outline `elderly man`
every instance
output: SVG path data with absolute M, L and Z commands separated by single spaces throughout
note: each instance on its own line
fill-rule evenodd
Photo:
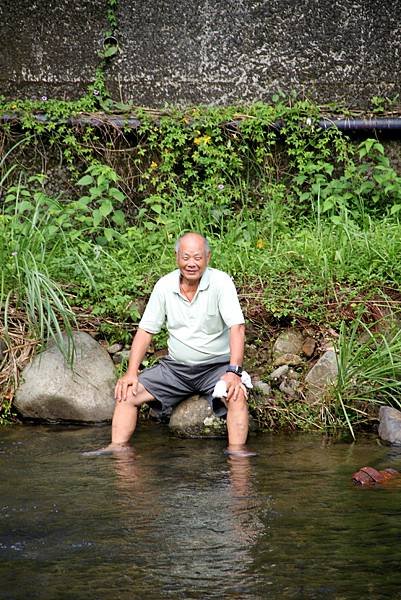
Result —
M 161 415 L 170 413 L 171 408 L 190 395 L 196 393 L 207 395 L 215 413 L 219 416 L 227 415 L 228 445 L 226 453 L 234 455 L 250 455 L 245 446 L 248 433 L 248 412 L 245 388 L 241 380 L 245 335 L 244 320 L 234 284 L 227 274 L 208 266 L 211 255 L 207 240 L 198 233 L 187 233 L 179 239 L 176 245 L 176 258 L 178 269 L 161 278 L 155 285 L 132 343 L 127 373 L 118 380 L 115 390 L 116 403 L 112 423 L 112 441 L 106 450 L 119 451 L 126 449 L 136 426 L 139 407 L 144 403 L 152 403 L 152 407 Z M 158 333 L 166 322 L 168 334 L 168 356 L 161 359 L 158 364 L 138 374 L 139 368 L 154 334 Z M 220 400 L 212 397 L 215 385 L 220 379 L 225 382 L 227 395 Z

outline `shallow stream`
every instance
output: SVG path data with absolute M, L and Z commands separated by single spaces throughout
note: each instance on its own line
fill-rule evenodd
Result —
M 0 503 L 0 600 L 73 600 L 193 599 L 372 598 L 401 598 L 401 487 L 395 484 L 365 490 L 351 485 L 351 473 L 365 465 L 401 468 L 401 450 L 380 446 L 374 437 L 364 437 L 354 444 L 332 441 L 317 435 L 260 435 L 251 439 L 250 446 L 260 454 L 250 459 L 226 458 L 223 454 L 224 440 L 176 440 L 164 426 L 144 423 L 137 432 L 132 454 L 121 456 L 83 457 L 80 452 L 106 444 L 110 428 L 72 428 L 33 426 L 16 426 L 0 429 L 1 498 Z

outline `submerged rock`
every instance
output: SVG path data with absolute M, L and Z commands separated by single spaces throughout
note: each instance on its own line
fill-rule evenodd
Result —
M 401 445 L 401 412 L 394 408 L 386 406 L 381 406 L 379 413 L 379 418 L 380 422 L 378 432 L 381 439 L 395 445 Z
M 60 350 L 54 343 L 50 343 L 47 349 L 34 357 L 32 361 L 22 372 L 22 382 L 17 391 L 15 401 L 16 408 L 24 417 L 40 419 L 50 422 L 68 421 L 91 422 L 99 422 L 111 420 L 114 408 L 114 396 L 115 374 L 113 362 L 106 349 L 102 348 L 90 335 L 82 332 L 74 332 L 73 337 L 76 355 L 72 370 Z
M 384 483 L 395 478 L 399 478 L 400 474 L 397 470 L 391 468 L 387 468 L 381 471 L 379 471 L 372 467 L 367 466 L 362 468 L 358 471 L 352 474 L 352 478 L 353 482 L 357 485 L 370 486 Z
M 173 433 L 181 437 L 222 437 L 226 435 L 226 424 L 225 420 L 215 416 L 206 398 L 198 395 L 194 395 L 180 403 L 177 407 L 174 408 L 170 419 L 169 426 Z

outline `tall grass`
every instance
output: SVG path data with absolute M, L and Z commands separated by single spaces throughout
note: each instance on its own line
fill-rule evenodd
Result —
M 70 248 L 62 234 L 54 224 L 49 228 L 50 215 L 38 201 L 30 211 L 20 210 L 24 199 L 19 193 L 20 187 L 16 187 L 14 215 L 3 213 L 0 223 L 0 259 L 2 266 L 0 308 L 6 336 L 9 324 L 16 311 L 21 311 L 29 325 L 31 335 L 42 341 L 52 338 L 57 344 L 71 363 L 73 359 L 74 349 L 72 341 L 72 329 L 75 324 L 75 316 L 68 299 L 63 278 L 66 272 L 65 263 L 71 262 L 71 257 L 76 255 L 76 251 Z M 50 273 L 58 274 L 58 282 Z M 65 268 L 59 268 L 63 262 Z
M 349 325 L 341 324 L 339 338 L 337 344 L 338 380 L 334 391 L 336 400 L 344 414 L 346 421 L 353 436 L 354 436 L 353 422 L 357 422 L 361 414 L 365 414 L 374 405 L 386 404 L 401 409 L 401 331 L 396 316 L 392 314 L 392 319 L 388 317 L 382 322 L 377 322 L 372 326 L 365 325 L 361 315 Z M 393 326 L 389 329 L 391 322 Z
M 14 163 L 8 166 L 8 161 L 11 154 L 20 146 L 29 143 L 33 136 L 29 134 L 25 134 L 20 140 L 11 145 L 11 146 L 0 158 L 0 192 L 8 179 L 12 174 L 17 167 L 17 163 Z

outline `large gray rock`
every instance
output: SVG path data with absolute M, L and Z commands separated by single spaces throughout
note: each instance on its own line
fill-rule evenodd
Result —
M 226 421 L 215 416 L 206 398 L 201 396 L 195 395 L 181 402 L 173 411 L 170 419 L 169 426 L 173 433 L 181 437 L 221 437 L 226 435 Z
M 338 373 L 338 368 L 335 350 L 327 350 L 319 359 L 306 376 L 305 381 L 307 387 L 306 394 L 306 400 L 312 403 L 321 400 L 327 391 L 336 381 Z
M 88 334 L 76 331 L 73 335 L 76 355 L 72 371 L 61 352 L 54 343 L 50 343 L 45 351 L 35 356 L 31 363 L 22 371 L 22 382 L 16 393 L 15 405 L 18 411 L 25 417 L 41 419 L 51 422 L 65 421 L 96 422 L 109 421 L 112 416 L 114 405 L 114 394 L 115 374 L 113 362 L 107 351 L 103 348 Z
M 401 412 L 394 408 L 386 406 L 381 406 L 379 413 L 380 422 L 378 431 L 380 438 L 392 444 L 401 445 Z

